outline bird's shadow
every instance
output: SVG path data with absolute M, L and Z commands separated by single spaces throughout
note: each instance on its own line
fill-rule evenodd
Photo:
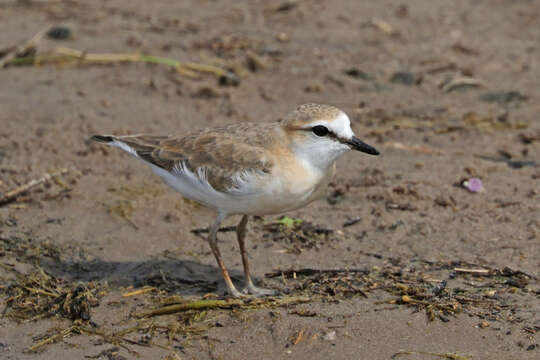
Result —
M 99 259 L 88 261 L 59 261 L 55 259 L 45 258 L 40 261 L 40 265 L 52 275 L 70 282 L 76 282 L 85 283 L 94 281 L 107 283 L 114 286 L 123 287 L 131 286 L 136 288 L 144 286 L 152 286 L 172 293 L 184 295 L 200 295 L 212 292 L 224 295 L 226 289 L 221 272 L 217 267 L 189 260 L 160 259 L 156 260 L 124 262 L 104 261 Z M 233 270 L 229 273 L 235 284 L 239 286 L 243 285 L 244 280 L 241 272 Z

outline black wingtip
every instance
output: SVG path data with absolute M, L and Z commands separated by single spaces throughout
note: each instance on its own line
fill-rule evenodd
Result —
M 93 140 L 99 142 L 105 143 L 109 143 L 115 140 L 114 139 L 112 136 L 100 135 L 94 135 L 90 138 Z

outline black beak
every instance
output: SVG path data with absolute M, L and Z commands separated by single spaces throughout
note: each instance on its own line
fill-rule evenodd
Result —
M 360 151 L 371 155 L 379 155 L 379 151 L 377 150 L 373 147 L 365 143 L 358 138 L 354 136 L 353 135 L 352 139 L 347 141 L 346 143 L 354 150 Z

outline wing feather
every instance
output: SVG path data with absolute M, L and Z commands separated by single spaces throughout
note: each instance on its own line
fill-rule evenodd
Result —
M 193 174 L 201 181 L 206 182 L 216 191 L 233 195 L 238 195 L 248 193 L 252 191 L 250 184 L 254 176 L 263 176 L 272 172 L 273 164 L 267 153 L 271 140 L 268 135 L 271 131 L 261 131 L 263 126 L 277 126 L 273 124 L 245 124 L 225 126 L 227 127 L 205 129 L 187 136 L 160 136 L 144 135 L 122 136 L 98 136 L 93 139 L 119 147 L 127 151 L 158 168 L 162 169 L 177 176 L 181 176 L 187 172 Z M 111 141 L 103 141 L 109 138 Z

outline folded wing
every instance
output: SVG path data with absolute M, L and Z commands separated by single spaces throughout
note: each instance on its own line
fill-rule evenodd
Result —
M 273 165 L 267 154 L 264 144 L 258 144 L 253 141 L 245 141 L 245 132 L 249 133 L 249 128 L 229 127 L 206 129 L 184 137 L 176 136 L 161 136 L 145 135 L 119 136 L 95 135 L 91 139 L 118 147 L 150 164 L 158 175 L 163 177 L 167 183 L 183 193 L 191 189 L 182 190 L 170 183 L 173 179 L 164 177 L 172 175 L 180 179 L 185 178 L 191 182 L 196 181 L 220 193 L 239 196 L 251 194 L 253 178 L 271 173 Z

